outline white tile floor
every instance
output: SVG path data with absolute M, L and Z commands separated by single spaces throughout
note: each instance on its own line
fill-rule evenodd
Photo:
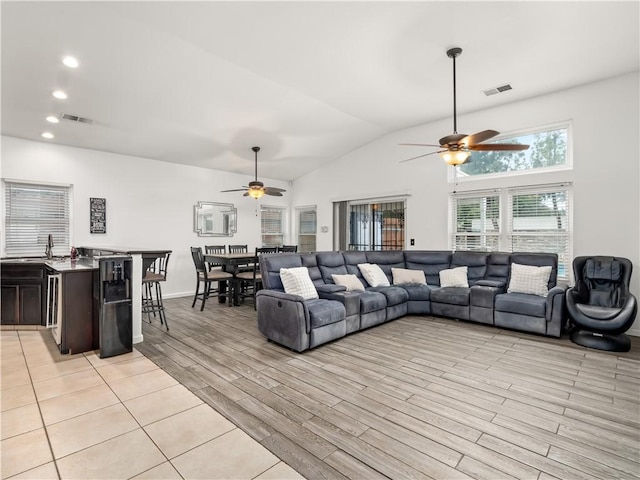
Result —
M 300 475 L 138 352 L 102 359 L 94 352 L 75 355 L 60 355 L 48 331 L 1 331 L 1 368 L 1 478 L 32 479 L 123 479 L 127 478 L 166 479 L 195 478 L 218 479 L 299 479 Z

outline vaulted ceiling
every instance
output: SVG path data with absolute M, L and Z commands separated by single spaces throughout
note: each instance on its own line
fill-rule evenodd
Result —
M 247 174 L 253 173 L 252 145 L 260 145 L 261 175 L 289 181 L 392 131 L 452 116 L 451 61 L 444 52 L 453 45 L 464 48 L 458 62 L 458 113 L 463 113 L 492 107 L 639 70 L 639 2 L 625 2 L 365 2 L 1 2 L 2 41 L 2 134 L 23 138 Z M 89 118 L 92 124 L 65 120 L 56 125 L 47 124 L 45 116 L 65 114 Z M 513 90 L 487 97 L 482 91 L 508 83 Z M 75 55 L 81 66 L 70 70 L 60 62 L 64 55 Z M 55 100 L 50 93 L 59 87 L 68 93 L 67 100 Z M 48 129 L 56 138 L 46 141 L 40 134 Z

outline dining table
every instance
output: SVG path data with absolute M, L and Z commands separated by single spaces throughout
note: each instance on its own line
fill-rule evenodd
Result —
M 246 266 L 255 262 L 255 252 L 245 252 L 243 253 L 216 253 L 204 254 L 204 258 L 205 262 L 221 265 L 223 271 L 233 274 L 235 276 L 239 271 L 241 266 Z M 239 305 L 239 294 L 238 289 L 232 288 L 230 287 L 230 305 L 237 306 Z M 220 293 L 218 296 L 219 303 L 225 303 L 227 298 L 224 294 L 226 289 L 226 282 L 221 282 L 220 287 Z

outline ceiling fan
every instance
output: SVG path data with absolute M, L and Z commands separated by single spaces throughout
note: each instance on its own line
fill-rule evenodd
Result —
M 462 53 L 462 49 L 458 47 L 454 47 L 446 51 L 447 56 L 453 60 L 453 134 L 443 137 L 439 141 L 439 145 L 431 144 L 426 144 L 404 143 L 400 145 L 436 147 L 443 149 L 420 155 L 404 160 L 403 162 L 412 160 L 437 153 L 440 154 L 447 164 L 454 166 L 460 165 L 468 161 L 472 151 L 517 151 L 529 149 L 529 145 L 517 144 L 485 144 L 481 143 L 498 135 L 500 132 L 493 130 L 486 130 L 470 135 L 457 133 L 456 98 L 456 58 Z
M 250 196 L 255 199 L 260 199 L 263 195 L 278 196 L 282 196 L 282 192 L 285 192 L 286 190 L 274 187 L 265 187 L 264 184 L 257 179 L 257 155 L 260 150 L 260 146 L 255 146 L 251 148 L 255 155 L 255 180 L 248 183 L 248 186 L 244 186 L 239 189 L 225 190 L 220 192 L 226 192 L 245 191 L 244 196 Z

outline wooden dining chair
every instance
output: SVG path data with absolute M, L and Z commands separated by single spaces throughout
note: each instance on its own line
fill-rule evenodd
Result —
M 293 253 L 297 252 L 298 246 L 296 245 L 284 245 L 277 247 L 278 254 L 279 253 Z
M 259 267 L 259 256 L 266 254 L 273 254 L 277 253 L 277 247 L 264 247 L 255 249 L 254 263 L 255 267 L 252 272 L 241 272 L 236 275 L 236 284 L 237 294 L 239 298 L 252 297 L 254 302 L 254 311 L 256 308 L 255 296 L 257 292 L 262 286 L 262 279 Z
M 226 281 L 229 285 L 229 290 L 227 294 L 231 300 L 233 297 L 233 290 L 234 278 L 233 274 L 219 270 L 213 269 L 209 271 L 205 262 L 201 247 L 191 247 L 191 253 L 196 272 L 197 278 L 196 290 L 192 304 L 192 309 L 199 297 L 202 301 L 200 310 L 203 310 L 207 299 L 212 296 L 218 296 L 222 293 L 220 290 L 220 281 Z M 200 284 L 203 283 L 203 291 L 200 293 Z M 213 286 L 217 283 L 217 286 Z
M 226 245 L 209 245 L 205 247 L 205 254 L 226 254 Z M 222 270 L 222 265 L 219 263 L 207 261 L 208 270 L 210 271 L 216 269 Z

